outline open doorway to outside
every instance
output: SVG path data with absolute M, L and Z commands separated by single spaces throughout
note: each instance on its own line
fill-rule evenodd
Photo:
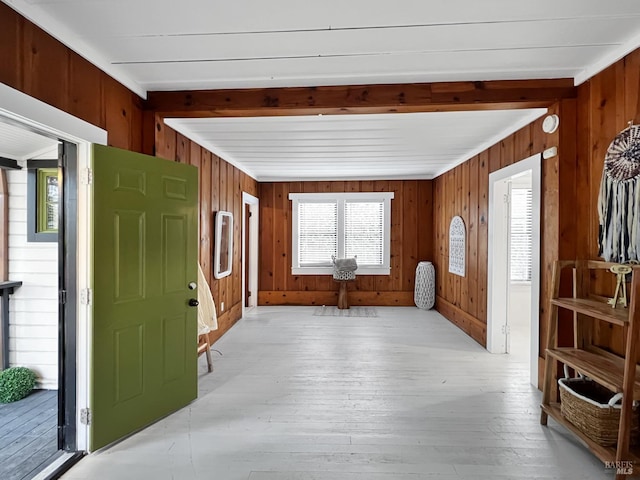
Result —
M 3 256 L 7 258 L 8 267 L 0 281 L 11 289 L 3 298 L 2 326 L 0 333 L 3 346 L 1 368 L 26 367 L 36 375 L 36 389 L 24 399 L 0 405 L 0 478 L 28 479 L 56 458 L 58 453 L 59 375 L 59 275 L 59 234 L 58 213 L 61 172 L 58 168 L 58 153 L 59 141 L 29 130 L 0 116 L 0 155 L 3 159 L 3 172 L 8 202 L 7 215 L 3 215 L 2 236 L 8 239 Z
M 71 193 L 77 183 L 77 145 L 48 134 L 0 115 L 0 146 L 8 200 L 7 216 L 3 219 L 2 235 L 9 238 L 2 256 L 8 258 L 8 269 L 3 274 L 3 284 L 12 287 L 11 294 L 3 297 L 2 327 L 0 335 L 3 346 L 2 369 L 26 366 L 35 376 L 37 381 L 35 390 L 31 394 L 0 406 L 0 427 L 3 433 L 0 437 L 0 477 L 10 479 L 29 479 L 64 455 L 63 451 L 76 451 L 75 425 L 76 397 L 76 250 L 76 193 Z
M 539 296 L 541 165 L 541 155 L 538 154 L 492 173 L 489 178 L 489 255 L 487 349 L 492 353 L 507 353 L 521 358 L 523 362 L 528 363 L 531 383 L 537 385 L 538 376 Z
M 79 281 L 86 283 L 86 244 L 79 245 L 78 231 L 88 229 L 86 213 L 89 204 L 80 184 L 78 172 L 87 167 L 90 142 L 106 143 L 106 132 L 40 101 L 0 84 L 0 144 L 3 159 L 4 199 L 8 201 L 2 231 L 7 241 L 0 241 L 8 266 L 1 280 L 18 283 L 6 305 L 6 323 L 0 331 L 3 355 L 1 368 L 25 366 L 36 372 L 37 392 L 17 402 L 0 405 L 0 428 L 15 437 L 9 449 L 0 443 L 0 478 L 15 479 L 44 478 L 81 456 L 80 451 L 86 449 L 86 426 L 82 425 L 78 412 L 86 407 L 87 309 L 81 307 Z

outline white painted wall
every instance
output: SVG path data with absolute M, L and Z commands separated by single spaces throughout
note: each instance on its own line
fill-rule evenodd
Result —
M 58 363 L 58 243 L 27 242 L 27 169 L 7 171 L 9 195 L 9 280 L 22 281 L 23 285 L 15 291 L 10 300 L 9 353 L 11 366 L 25 366 L 35 371 L 38 377 L 38 387 L 57 390 Z
M 512 326 L 529 326 L 531 321 L 531 282 L 512 282 L 509 287 L 509 302 L 508 323 Z
M 507 321 L 509 328 L 507 351 L 511 354 L 520 357 L 525 360 L 530 356 L 531 330 L 531 282 L 512 282 L 509 286 L 509 296 L 508 294 L 509 307 Z

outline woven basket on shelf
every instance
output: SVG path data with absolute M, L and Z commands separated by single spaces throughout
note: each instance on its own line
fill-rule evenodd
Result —
M 565 378 L 558 380 L 561 403 L 561 412 L 564 417 L 593 441 L 603 446 L 614 446 L 617 442 L 621 407 L 617 402 L 620 397 L 594 381 L 584 378 Z M 634 404 L 632 414 L 631 437 L 631 444 L 636 444 L 638 433 L 638 407 Z

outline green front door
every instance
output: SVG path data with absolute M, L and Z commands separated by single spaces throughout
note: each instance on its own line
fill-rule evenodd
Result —
M 93 145 L 93 315 L 90 408 L 90 450 L 95 450 L 121 438 L 188 404 L 197 397 L 197 309 L 188 302 L 197 298 L 197 291 L 189 289 L 191 282 L 197 282 L 197 221 L 198 175 L 197 168 L 118 149 Z

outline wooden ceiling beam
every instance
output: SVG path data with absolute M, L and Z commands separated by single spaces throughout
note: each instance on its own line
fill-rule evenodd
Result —
M 522 80 L 373 85 L 213 90 L 173 91 L 149 91 L 145 108 L 154 111 L 162 117 L 244 117 L 290 115 L 404 113 L 419 112 L 486 110 L 547 107 L 563 98 L 575 98 L 576 90 L 572 79 L 554 79 L 550 80 Z

